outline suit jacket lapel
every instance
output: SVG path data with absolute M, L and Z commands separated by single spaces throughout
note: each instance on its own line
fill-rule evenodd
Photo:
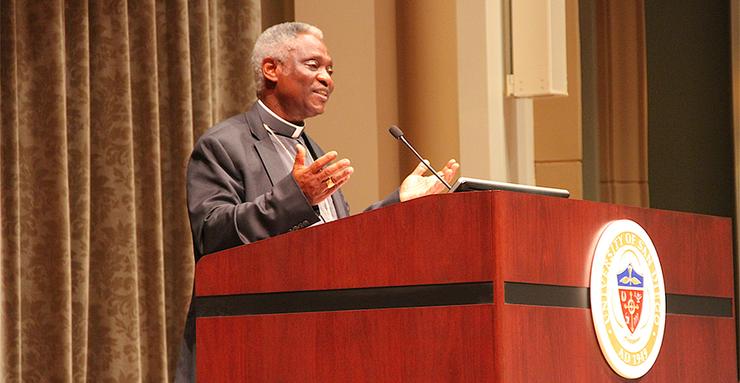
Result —
M 273 186 L 278 182 L 283 175 L 284 171 L 282 167 L 282 162 L 276 149 L 266 130 L 262 125 L 263 123 L 260 117 L 257 108 L 260 106 L 255 102 L 250 110 L 245 113 L 245 117 L 253 136 L 258 140 L 255 144 L 256 149 Z M 341 190 L 333 194 L 332 198 L 338 219 L 349 216 L 349 208 L 343 195 Z M 315 159 L 321 156 L 325 153 L 304 131 L 304 134 L 308 148 L 314 155 Z
M 275 147 L 266 130 L 263 126 L 263 123 L 256 108 L 260 106 L 255 102 L 250 110 L 245 113 L 245 118 L 253 136 L 258 140 L 254 145 L 261 159 L 263 165 L 273 186 L 279 181 L 284 172 L 281 159 Z
M 337 218 L 341 218 L 349 216 L 349 207 L 340 189 L 338 191 L 332 194 L 332 198 L 335 209 L 336 210 Z M 306 140 L 307 145 L 316 158 L 317 158 L 325 154 L 321 147 L 307 135 L 304 130 L 304 136 Z

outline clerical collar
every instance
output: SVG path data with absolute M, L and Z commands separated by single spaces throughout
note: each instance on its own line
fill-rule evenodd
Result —
M 269 109 L 259 98 L 257 101 L 260 106 L 258 109 L 262 122 L 277 134 L 296 139 L 300 136 L 305 126 L 306 125 L 297 125 L 282 118 Z

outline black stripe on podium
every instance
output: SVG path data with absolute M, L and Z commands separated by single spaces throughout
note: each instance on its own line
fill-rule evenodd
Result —
M 586 287 L 579 287 L 512 282 L 504 282 L 504 303 L 511 304 L 581 308 L 590 308 L 590 290 Z M 731 298 L 673 294 L 666 294 L 666 310 L 668 314 L 681 314 L 702 316 L 733 317 L 733 303 Z
M 545 306 L 581 308 L 590 308 L 589 288 L 554 285 L 549 285 L 525 283 L 513 282 L 504 282 L 504 302 L 508 304 L 515 304 Z
M 383 287 L 307 291 L 195 297 L 195 312 L 197 317 L 227 316 L 330 311 L 357 310 L 412 307 L 483 304 L 491 304 L 493 300 L 493 286 L 491 281 L 484 282 Z
M 733 307 L 732 299 L 720 297 L 700 296 L 673 294 L 666 294 L 666 308 L 668 313 L 676 314 L 699 315 L 706 316 L 729 317 L 733 316 Z

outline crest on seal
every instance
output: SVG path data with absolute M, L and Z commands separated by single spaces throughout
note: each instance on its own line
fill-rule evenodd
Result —
M 638 323 L 639 323 L 642 306 L 642 302 L 644 297 L 643 288 L 643 277 L 634 270 L 632 264 L 628 264 L 627 268 L 617 275 L 617 279 L 619 288 L 619 294 L 621 305 L 621 309 L 627 326 L 631 333 L 634 333 Z
M 665 289 L 662 269 L 654 246 L 646 231 L 636 222 L 629 220 L 611 221 L 602 232 L 595 249 L 592 263 L 590 284 L 591 308 L 595 331 L 602 353 L 613 370 L 622 377 L 634 379 L 644 376 L 655 363 L 662 344 L 665 327 L 666 308 L 665 303 Z

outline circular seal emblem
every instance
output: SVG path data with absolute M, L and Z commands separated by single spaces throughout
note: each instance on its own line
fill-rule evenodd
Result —
M 647 373 L 656 360 L 660 350 L 664 333 L 666 312 L 664 279 L 656 250 L 646 231 L 636 222 L 629 220 L 611 221 L 602 232 L 595 249 L 592 264 L 590 282 L 590 295 L 591 309 L 595 330 L 602 353 L 613 370 L 622 377 L 633 379 L 641 377 Z

